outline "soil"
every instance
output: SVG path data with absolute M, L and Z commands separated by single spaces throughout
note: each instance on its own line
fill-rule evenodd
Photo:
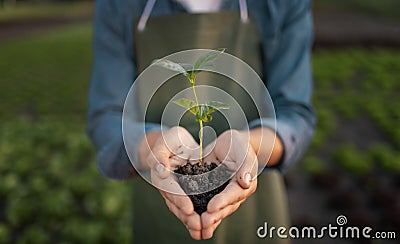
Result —
M 174 171 L 178 174 L 178 182 L 185 192 L 189 197 L 193 203 L 195 212 L 196 212 L 200 215 L 207 210 L 207 205 L 210 200 L 216 195 L 223 191 L 229 182 L 230 174 L 226 166 L 222 164 L 218 167 L 218 165 L 214 163 L 206 163 L 200 164 L 200 162 L 193 164 L 187 162 L 186 164 L 181 166 Z

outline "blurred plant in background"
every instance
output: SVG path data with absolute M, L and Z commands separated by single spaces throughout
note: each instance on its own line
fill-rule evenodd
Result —
M 0 132 L 0 243 L 52 243 L 56 242 L 73 243 L 126 243 L 130 240 L 132 231 L 129 224 L 132 218 L 130 192 L 132 183 L 125 183 L 109 181 L 101 177 L 97 171 L 94 160 L 94 152 L 84 132 L 83 121 L 70 118 L 66 121 L 55 117 L 43 117 L 34 121 L 22 118 L 9 120 L 1 125 Z
M 315 9 L 323 9 L 332 11 L 343 11 L 348 12 L 361 13 L 373 16 L 378 16 L 384 18 L 390 18 L 399 19 L 400 17 L 399 15 L 400 3 L 398 0 L 383 0 L 379 1 L 373 0 L 317 0 L 312 2 Z
M 61 26 L 40 34 L 31 34 L 24 37 L 0 41 L 0 157 L 0 243 L 129 243 L 132 237 L 132 192 L 133 182 L 117 182 L 109 180 L 100 175 L 96 168 L 94 149 L 86 136 L 85 123 L 87 104 L 87 91 L 90 77 L 91 59 L 91 43 L 92 27 L 89 21 L 70 26 Z M 41 6 L 39 10 L 34 8 L 33 15 L 25 7 L 20 11 L 22 18 L 35 18 L 45 8 L 44 15 L 53 10 L 60 12 L 59 6 Z M 2 15 L 0 10 L 0 23 L 11 18 Z M 12 21 L 17 17 L 11 16 Z
M 334 220 L 338 214 L 345 214 L 354 226 L 369 226 L 375 229 L 386 230 L 400 230 L 400 224 L 400 136 L 400 81 L 400 49 L 364 48 L 318 49 L 314 51 L 313 62 L 315 92 L 313 99 L 318 119 L 314 140 L 302 163 L 295 166 L 301 170 L 291 170 L 287 176 L 289 194 L 294 197 L 300 194 L 306 199 L 301 203 L 301 199 L 293 199 L 291 208 L 294 226 L 321 226 Z M 302 184 L 302 188 L 295 187 Z

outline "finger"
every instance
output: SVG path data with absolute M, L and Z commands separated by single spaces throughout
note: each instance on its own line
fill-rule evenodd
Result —
M 188 157 L 184 158 L 180 156 L 175 156 L 177 155 L 170 157 L 169 161 L 170 167 L 171 169 L 175 169 L 182 165 L 183 165 L 187 162 L 189 158 Z
M 183 151 L 179 154 L 177 155 L 183 158 L 190 158 L 194 156 L 199 156 L 199 149 L 200 149 L 198 144 L 194 141 L 193 142 L 188 144 L 183 144 L 181 147 L 181 151 Z M 191 139 L 193 140 L 192 136 Z
M 220 224 L 222 220 L 220 220 L 216 222 L 209 227 L 205 229 L 202 230 L 201 235 L 202 239 L 208 239 L 212 238 L 213 234 L 216 229 Z
M 252 194 L 256 189 L 257 185 L 257 181 L 252 181 L 250 187 L 247 189 L 243 189 L 236 181 L 232 180 L 231 181 L 223 191 L 219 194 L 218 194 L 211 199 L 207 206 L 207 212 L 215 212 L 220 210 L 224 208 L 229 205 L 233 205 L 243 200 Z
M 247 171 L 241 172 L 240 171 L 236 174 L 237 180 L 239 184 L 242 188 L 247 189 L 249 188 L 251 183 L 252 177 L 250 173 L 250 172 Z
M 257 157 L 250 145 L 249 147 L 243 161 L 243 163 L 239 169 L 236 175 L 237 180 L 239 184 L 242 188 L 247 189 L 249 188 L 254 177 L 258 176 L 257 175 L 257 166 L 258 164 Z
M 194 230 L 188 229 L 189 233 L 194 240 L 201 240 L 201 231 L 199 230 Z
M 194 212 L 193 214 L 189 215 L 186 214 L 180 209 L 172 202 L 165 198 L 166 203 L 170 211 L 185 225 L 188 230 L 199 231 L 201 230 L 201 221 L 200 216 L 196 213 Z
M 176 180 L 171 177 L 167 177 L 169 178 L 154 182 L 156 183 L 153 184 L 158 187 L 163 197 L 174 203 L 179 209 L 185 213 L 185 214 L 190 215 L 194 213 L 194 208 L 192 203 L 190 199 L 185 193 Z
M 198 143 L 196 141 L 192 136 L 186 129 L 182 127 L 178 127 L 175 133 L 177 133 L 179 140 L 180 144 L 185 146 L 185 148 L 194 149 L 199 147 Z
M 187 215 L 190 215 L 194 213 L 194 208 L 190 198 L 184 195 L 177 195 L 165 192 L 161 192 L 162 196 L 167 199 L 171 202 L 182 212 Z
M 204 156 L 204 161 L 209 163 L 214 162 L 212 163 L 220 164 L 220 162 L 215 155 L 216 154 L 210 153 L 212 154 L 208 154 L 205 158 Z
M 229 183 L 225 189 L 220 193 L 213 197 L 210 201 L 207 206 L 207 212 L 215 212 L 220 210 L 224 208 L 229 205 L 231 205 L 244 199 L 246 195 L 244 190 L 236 183 L 238 182 L 232 182 L 234 183 Z
M 171 153 L 169 151 L 167 147 L 162 142 L 158 142 L 153 148 L 150 154 L 147 159 L 147 162 L 150 168 L 154 170 L 158 173 L 159 177 L 164 178 L 168 177 L 170 169 L 169 157 Z
M 165 141 L 168 146 L 174 153 L 175 154 L 181 154 L 178 152 L 183 150 L 189 152 L 185 154 L 191 154 L 189 153 L 196 149 L 200 147 L 199 146 L 190 133 L 184 128 L 179 126 L 175 126 L 168 130 L 164 136 L 165 140 Z
M 169 209 L 185 226 L 189 232 L 190 236 L 194 239 L 196 240 L 200 240 L 201 238 L 201 223 L 200 216 L 196 213 L 195 213 L 191 215 L 186 215 L 181 211 L 170 201 L 166 198 L 165 199 L 166 203 Z
M 217 164 L 221 163 L 220 162 L 213 151 L 216 143 L 215 141 L 206 146 L 203 153 L 204 157 L 204 161 L 207 162 L 213 162 Z
M 160 178 L 157 173 L 153 172 L 153 169 L 151 172 L 151 176 L 152 184 L 160 190 L 160 192 L 163 196 L 163 197 L 167 198 L 171 201 L 181 209 L 187 214 L 192 214 L 194 211 L 193 205 L 190 199 L 183 190 L 180 186 L 176 179 L 172 174 L 168 177 L 164 179 Z
M 224 208 L 218 211 L 212 213 L 208 212 L 203 213 L 201 218 L 202 222 L 201 222 L 203 230 L 211 228 L 214 226 L 218 226 L 219 225 L 214 225 L 231 214 L 236 211 L 239 207 L 245 200 L 245 199 L 242 200 L 232 205 L 228 205 Z

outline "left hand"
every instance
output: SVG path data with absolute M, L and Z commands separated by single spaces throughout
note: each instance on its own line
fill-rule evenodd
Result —
M 202 239 L 208 239 L 212 237 L 215 230 L 224 218 L 236 211 L 239 207 L 248 197 L 254 193 L 257 187 L 257 175 L 258 165 L 257 156 L 254 150 L 250 144 L 248 133 L 235 130 L 228 130 L 220 135 L 215 141 L 206 147 L 205 152 L 210 152 L 205 159 L 206 162 L 224 163 L 228 168 L 236 173 L 227 186 L 222 192 L 211 199 L 207 207 L 207 211 L 201 215 L 202 233 L 201 232 Z

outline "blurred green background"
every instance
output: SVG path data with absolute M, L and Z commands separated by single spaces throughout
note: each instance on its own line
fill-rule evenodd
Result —
M 105 179 L 96 169 L 95 152 L 85 134 L 85 117 L 92 58 L 91 42 L 92 34 L 91 22 L 93 3 L 89 1 L 22 1 L 0 0 L 0 92 L 0 243 L 128 243 L 132 238 L 132 182 L 118 182 Z M 334 222 L 337 215 L 346 214 L 355 224 L 371 226 L 381 230 L 400 230 L 400 208 L 399 192 L 400 180 L 400 45 L 369 44 L 347 45 L 345 40 L 334 46 L 318 45 L 318 33 L 316 33 L 316 47 L 313 52 L 313 69 L 315 81 L 314 103 L 319 120 L 314 140 L 303 161 L 291 169 L 286 175 L 293 225 L 324 225 Z M 358 0 L 344 1 L 322 0 L 314 3 L 315 13 L 347 13 L 365 16 L 373 21 L 399 24 L 399 1 L 364 1 Z

